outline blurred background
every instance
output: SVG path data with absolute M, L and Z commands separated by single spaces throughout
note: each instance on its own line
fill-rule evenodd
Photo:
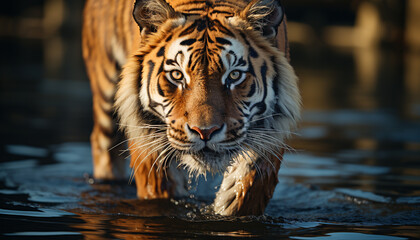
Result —
M 34 145 L 41 145 L 71 141 L 87 141 L 91 126 L 90 91 L 81 55 L 81 28 L 83 1 L 43 0 L 21 0 L 4 2 L 0 10 L 0 46 L 1 52 L 0 61 L 0 78 L 1 90 L 0 105 L 2 112 L 0 132 L 2 144 L 18 143 Z
M 405 118 L 418 120 L 420 113 L 420 1 L 416 0 L 291 0 L 284 2 L 289 21 L 289 39 L 291 43 L 292 62 L 301 80 L 300 84 L 305 109 L 328 110 L 339 108 L 359 108 L 365 110 L 380 108 L 396 111 Z M 81 28 L 83 0 L 16 0 L 4 2 L 0 10 L 0 96 L 1 118 L 0 131 L 2 144 L 16 143 L 42 145 L 61 142 L 76 141 L 87 141 L 91 126 L 90 93 L 81 54 Z

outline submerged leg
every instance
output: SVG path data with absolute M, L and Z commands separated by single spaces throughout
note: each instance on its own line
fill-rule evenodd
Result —
M 239 216 L 252 215 L 259 215 L 263 214 L 266 206 L 271 198 L 278 181 L 278 175 L 284 150 L 282 149 L 278 153 L 278 155 L 270 155 L 270 159 L 259 159 L 255 161 L 255 164 L 246 159 L 240 161 L 229 167 L 225 175 L 219 191 L 216 195 L 214 206 L 215 212 L 222 215 L 235 215 Z

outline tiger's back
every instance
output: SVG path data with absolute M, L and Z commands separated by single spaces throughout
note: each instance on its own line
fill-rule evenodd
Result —
M 94 166 L 94 177 L 101 179 L 124 178 L 124 162 L 120 152 L 124 150 L 123 135 L 118 128 L 125 130 L 129 143 L 132 166 L 140 198 L 166 198 L 185 194 L 185 181 L 171 165 L 171 158 L 182 162 L 195 172 L 202 173 L 215 169 L 225 171 L 225 179 L 222 184 L 226 190 L 218 193 L 215 202 L 216 213 L 228 215 L 261 214 L 270 198 L 275 186 L 284 148 L 283 139 L 299 116 L 299 95 L 296 85 L 296 76 L 287 61 L 289 57 L 285 19 L 276 15 L 282 13 L 279 3 L 268 1 L 179 1 L 143 0 L 134 1 L 104 0 L 100 1 L 88 0 L 85 5 L 83 31 L 83 54 L 93 94 L 94 127 L 91 138 Z M 253 132 L 260 132 L 260 139 L 269 142 L 278 137 L 278 147 L 250 146 Z M 255 104 L 241 100 L 241 96 L 265 99 L 269 94 L 272 99 Z M 243 44 L 249 56 L 239 57 L 244 53 L 235 52 L 234 46 Z M 223 163 L 205 163 L 210 159 L 217 159 L 220 153 Z M 271 22 L 278 22 L 274 31 L 267 27 Z M 168 62 L 173 51 L 177 51 L 172 64 Z M 226 61 L 236 65 L 227 72 Z M 243 134 L 250 136 L 248 140 L 238 139 Z M 227 86 L 226 75 L 233 84 Z M 229 169 L 225 166 L 230 162 L 235 162 Z M 216 48 L 213 58 L 210 48 Z M 233 82 L 238 75 L 242 81 Z M 235 192 L 243 192 L 241 196 L 235 196 Z M 236 57 L 245 63 L 236 63 Z M 117 109 L 119 121 L 113 112 Z M 220 104 L 227 105 L 233 106 L 220 108 Z M 271 127 L 274 135 L 267 134 Z M 197 54 L 186 54 L 197 50 Z M 258 72 L 254 73 L 254 67 L 258 67 Z M 266 4 L 275 4 L 273 8 Z M 201 44 L 198 38 L 204 39 Z M 217 82 L 220 77 L 223 83 Z

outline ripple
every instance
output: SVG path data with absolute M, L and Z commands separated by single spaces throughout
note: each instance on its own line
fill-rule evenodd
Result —
M 5 147 L 7 152 L 11 154 L 23 156 L 40 157 L 45 157 L 47 156 L 49 152 L 47 149 L 43 148 L 29 146 L 23 145 L 6 145 Z
M 74 215 L 74 214 L 67 212 L 59 210 L 48 208 L 38 208 L 37 211 L 28 211 L 14 210 L 4 209 L 0 209 L 0 214 L 7 215 L 21 216 L 32 217 L 43 217 L 47 218 L 54 217 L 60 217 L 68 215 Z
M 391 203 L 391 198 L 378 195 L 371 192 L 361 191 L 362 190 L 352 189 L 338 188 L 334 191 L 353 197 L 363 199 L 375 202 L 384 203 Z

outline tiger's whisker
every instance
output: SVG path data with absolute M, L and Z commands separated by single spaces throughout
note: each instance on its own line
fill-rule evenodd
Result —
M 255 122 L 266 119 L 271 118 L 277 116 L 281 116 L 285 114 L 279 113 L 275 113 L 277 114 L 273 114 L 266 116 L 255 119 L 250 120 L 252 121 L 247 121 L 250 123 Z
M 157 150 L 160 149 L 163 144 L 162 142 L 157 142 L 147 148 L 143 149 L 143 151 L 138 154 L 138 156 L 132 165 L 132 166 L 136 166 L 137 162 L 139 158 L 144 152 L 153 147 L 153 149 L 144 157 L 143 158 L 139 164 L 138 164 L 136 168 L 132 170 L 132 176 L 134 176 L 130 178 L 130 185 L 132 181 L 135 174 L 140 166 L 143 162 L 145 160 L 152 154 Z M 136 148 L 135 151 L 138 149 L 140 148 Z

